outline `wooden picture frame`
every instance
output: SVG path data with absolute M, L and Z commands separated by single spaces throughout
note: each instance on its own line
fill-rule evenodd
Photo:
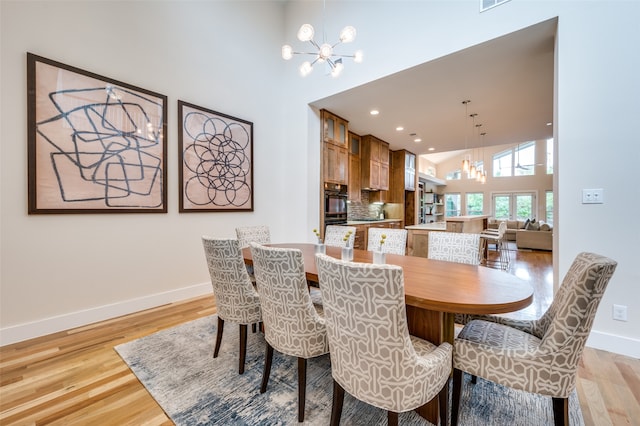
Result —
M 179 173 L 179 212 L 230 212 L 253 211 L 253 123 L 179 100 L 178 105 Z
M 27 52 L 28 146 L 28 214 L 81 213 L 167 213 L 167 148 L 167 100 L 166 96 L 32 54 Z

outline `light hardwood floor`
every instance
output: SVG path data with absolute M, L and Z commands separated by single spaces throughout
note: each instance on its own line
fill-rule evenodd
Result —
M 215 313 L 214 299 L 211 295 L 176 303 L 67 331 L 0 348 L 0 425 L 54 424 L 75 425 L 168 425 L 172 423 L 114 350 L 113 346 L 195 319 Z M 611 425 L 640 424 L 640 360 L 587 348 L 578 374 L 578 393 L 586 425 Z M 552 269 L 550 252 L 511 252 L 515 255 L 510 271 L 534 284 L 536 297 L 532 306 L 517 314 L 523 317 L 536 316 L 546 308 L 551 300 Z

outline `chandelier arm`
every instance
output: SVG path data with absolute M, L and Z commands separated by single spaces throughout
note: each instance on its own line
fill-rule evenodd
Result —
M 320 46 L 315 42 L 316 41 L 312 39 L 308 41 L 315 47 L 315 48 L 320 49 Z

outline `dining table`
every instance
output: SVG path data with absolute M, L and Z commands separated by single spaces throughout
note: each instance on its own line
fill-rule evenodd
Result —
M 407 320 L 408 329 L 410 334 L 427 340 L 437 345 L 443 342 L 453 343 L 455 330 L 454 314 L 499 314 L 517 311 L 526 307 L 533 302 L 533 287 L 522 279 L 504 271 L 487 267 L 428 259 L 424 257 L 397 255 L 385 253 L 385 263 L 401 266 L 403 270 Z M 316 244 L 310 243 L 281 243 L 268 246 L 298 249 L 302 251 L 306 277 L 309 282 L 318 283 L 318 274 L 315 260 Z M 438 398 L 434 399 L 417 410 L 419 414 L 434 424 L 438 424 Z M 352 262 L 373 263 L 373 252 L 354 249 Z M 341 258 L 341 247 L 325 246 L 324 250 L 329 257 Z M 245 264 L 252 264 L 250 248 L 244 248 L 242 251 Z M 448 393 L 448 385 L 442 391 Z

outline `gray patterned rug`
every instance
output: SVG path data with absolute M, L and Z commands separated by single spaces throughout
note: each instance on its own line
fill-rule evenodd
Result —
M 263 364 L 264 340 L 261 334 L 249 332 L 245 373 L 238 376 L 238 329 L 234 324 L 226 323 L 219 358 L 212 358 L 217 322 L 215 315 L 190 322 L 117 346 L 115 349 L 171 419 L 178 425 L 288 425 L 297 423 L 297 363 L 294 358 L 284 356 L 275 351 L 268 389 L 263 395 L 259 393 Z M 550 398 L 513 390 L 481 379 L 474 386 L 465 375 L 461 404 L 460 425 L 516 425 L 529 426 L 554 424 Z M 328 425 L 331 411 L 332 387 L 329 355 L 308 360 L 305 425 Z M 341 425 L 369 425 L 386 424 L 386 412 L 358 401 L 346 394 Z M 584 425 L 576 392 L 570 398 L 571 425 Z M 414 412 L 400 413 L 399 420 L 401 425 L 429 425 Z

